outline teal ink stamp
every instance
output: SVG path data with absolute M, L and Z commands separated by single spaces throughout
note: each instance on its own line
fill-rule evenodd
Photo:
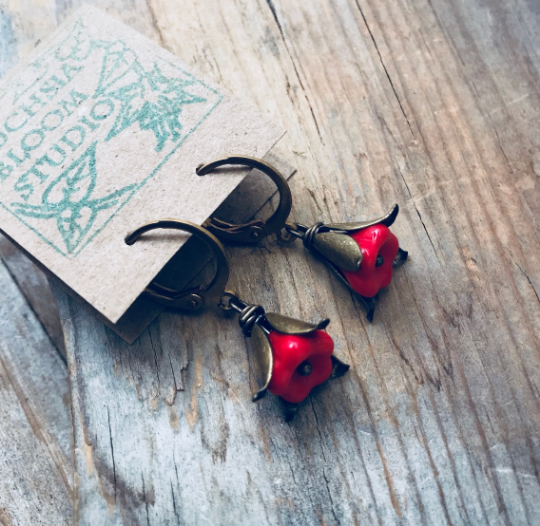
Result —
M 153 234 L 131 248 L 124 243 L 126 233 L 149 221 L 175 217 L 201 225 L 248 174 L 246 170 L 232 169 L 198 177 L 195 172 L 197 165 L 233 153 L 264 158 L 284 132 L 209 80 L 194 72 L 175 56 L 95 7 L 84 6 L 33 51 L 20 67 L 0 81 L 0 231 L 4 233 L 78 298 L 92 307 L 106 323 L 123 335 L 117 324 L 148 284 L 187 240 L 186 236 Z M 180 53 L 187 37 L 178 31 L 171 42 Z M 139 325 L 131 319 L 128 324 L 132 335 Z M 148 309 L 140 330 L 152 319 Z M 186 255 L 187 261 L 196 262 L 197 258 Z
M 223 98 L 216 90 L 186 71 L 156 55 L 143 59 L 122 40 L 94 38 L 79 18 L 67 37 L 32 65 L 38 73 L 30 85 L 3 95 L 2 102 L 13 101 L 13 109 L 4 120 L 0 141 L 9 142 L 9 133 L 16 133 L 19 140 L 10 148 L 0 149 L 0 205 L 38 235 L 64 257 L 77 257 L 84 248 L 110 221 L 114 216 L 165 164 L 168 159 L 212 112 Z M 142 147 L 151 151 L 153 161 L 147 173 L 134 173 L 129 182 L 118 187 L 100 184 L 107 166 L 99 162 L 102 150 L 125 149 L 129 143 L 129 135 L 136 135 Z M 77 79 L 86 69 L 85 83 L 77 83 Z M 11 175 L 17 169 L 18 176 Z
M 54 220 L 64 244 L 63 248 L 67 254 L 74 254 L 92 228 L 100 212 L 116 208 L 121 201 L 127 199 L 132 192 L 136 190 L 137 184 L 128 185 L 103 197 L 93 198 L 97 180 L 96 159 L 96 153 L 97 141 L 94 141 L 88 149 L 71 165 L 48 185 L 41 196 L 41 205 L 36 205 L 25 202 L 11 203 L 11 209 L 16 217 Z

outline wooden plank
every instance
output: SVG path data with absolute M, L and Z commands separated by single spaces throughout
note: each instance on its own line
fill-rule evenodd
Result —
M 59 316 L 58 307 L 49 285 L 47 277 L 18 249 L 5 237 L 0 235 L 0 256 L 40 322 L 51 340 L 65 361 L 66 357 L 63 334 Z
M 55 301 L 49 288 L 46 278 L 28 261 L 4 237 L 0 235 L 0 255 L 7 265 L 29 303 L 43 325 L 52 340 L 65 359 L 65 352 L 61 327 L 57 307 L 51 308 Z M 25 17 L 21 18 L 22 27 L 18 29 L 13 21 L 14 17 L 18 20 L 17 13 L 13 13 L 13 7 L 11 2 L 7 7 L 0 12 L 0 28 L 1 48 L 2 52 L 0 56 L 0 77 L 4 76 L 33 45 L 34 39 L 29 35 Z M 42 22 L 42 31 L 50 32 L 51 26 Z M 40 12 L 33 15 L 37 18 Z
M 66 366 L 58 352 L 63 350 L 63 339 L 57 306 L 45 277 L 2 237 L 0 242 L 0 354 L 0 523 L 4 526 L 32 524 L 66 525 L 72 523 L 73 451 L 69 389 Z M 4 75 L 18 60 L 19 56 L 25 53 L 25 39 L 18 38 L 9 11 L 2 7 L 0 14 L 0 75 Z
M 52 525 L 71 524 L 72 514 L 73 456 L 67 371 L 58 353 L 51 342 L 3 263 L 0 260 L 0 422 L 0 521 L 2 525 L 48 524 Z
M 378 215 L 396 201 L 403 206 L 395 230 L 412 256 L 384 296 L 374 324 L 368 325 L 359 306 L 318 261 L 304 254 L 300 247 L 267 242 L 264 248 L 231 248 L 234 265 L 231 285 L 246 298 L 292 316 L 332 318 L 331 333 L 353 366 L 350 375 L 316 392 L 303 406 L 295 422 L 284 424 L 278 402 L 270 397 L 255 405 L 249 401 L 251 379 L 244 340 L 234 322 L 221 315 L 181 316 L 165 312 L 130 348 L 73 301 L 59 293 L 74 397 L 78 514 L 80 524 L 502 524 L 536 524 L 540 515 L 539 313 L 538 160 L 538 20 L 533 3 L 479 2 L 457 3 L 446 0 L 315 0 L 203 2 L 152 0 L 147 3 L 107 2 L 111 11 L 257 107 L 289 130 L 285 143 L 300 171 L 292 181 L 297 221 L 348 220 Z M 58 19 L 72 9 L 57 3 Z

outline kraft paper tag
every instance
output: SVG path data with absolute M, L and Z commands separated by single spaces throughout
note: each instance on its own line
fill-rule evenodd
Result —
M 172 216 L 202 224 L 246 176 L 247 170 L 240 169 L 198 177 L 194 171 L 199 164 L 232 153 L 263 158 L 284 133 L 215 84 L 188 69 L 178 58 L 96 8 L 85 6 L 34 51 L 31 57 L 0 84 L 0 229 L 67 288 L 112 324 L 116 324 L 156 275 L 183 244 L 188 236 L 162 236 L 128 247 L 124 242 L 126 233 L 149 221 Z
M 206 244 L 198 238 L 191 237 L 171 259 L 155 278 L 158 282 L 176 290 L 180 290 L 202 283 L 209 283 L 215 273 L 215 269 L 212 263 L 212 256 Z M 247 176 L 215 212 L 215 216 L 225 221 L 233 223 L 245 223 L 253 218 L 276 192 L 276 188 L 266 175 L 258 170 L 252 170 Z M 143 293 L 135 301 L 121 318 L 116 323 L 112 323 L 90 307 L 92 313 L 131 345 L 148 325 L 164 310 L 163 305 L 154 301 Z M 271 151 L 263 159 L 278 169 L 283 176 L 288 180 L 297 170 Z M 60 284 L 68 294 L 74 295 L 74 293 Z

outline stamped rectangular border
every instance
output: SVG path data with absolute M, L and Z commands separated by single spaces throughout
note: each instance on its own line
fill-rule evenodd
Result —
M 63 256 L 69 259 L 75 259 L 80 253 L 114 218 L 132 198 L 132 197 L 144 187 L 148 181 L 154 177 L 156 173 L 160 171 L 163 166 L 170 158 L 183 144 L 199 127 L 223 100 L 224 96 L 201 80 L 180 67 L 152 52 L 153 55 L 162 62 L 166 63 L 194 80 L 219 97 L 218 99 L 201 119 L 175 146 L 145 179 L 133 190 L 129 196 L 105 222 L 101 227 L 97 230 L 74 252 L 70 254 L 63 251 L 47 238 L 18 215 L 0 201 L 0 206 L 33 232 L 48 245 Z

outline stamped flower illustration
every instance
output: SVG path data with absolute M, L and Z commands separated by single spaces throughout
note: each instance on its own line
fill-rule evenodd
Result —
M 94 193 L 97 179 L 96 162 L 96 148 L 97 142 L 94 142 L 81 157 L 77 160 L 48 186 L 42 195 L 41 205 L 33 205 L 26 203 L 12 203 L 12 207 L 18 215 L 34 218 L 55 220 L 68 253 L 73 253 L 85 238 L 86 234 L 90 231 L 100 211 L 116 206 L 124 196 L 135 189 L 135 184 L 126 186 L 105 196 L 94 198 Z
M 66 257 L 75 258 L 110 222 L 123 206 L 157 174 L 173 155 L 222 101 L 224 97 L 213 88 L 161 54 L 150 51 L 141 52 L 120 39 L 110 40 L 78 19 L 59 43 L 44 53 L 34 67 L 40 73 L 29 83 L 18 85 L 9 100 L 13 107 L 7 113 L 8 129 L 14 130 L 12 143 L 0 133 L 0 206 L 12 214 L 56 251 Z M 116 163 L 122 166 L 122 171 L 115 171 Z M 98 168 L 108 165 L 108 172 Z M 126 151 L 138 154 L 130 157 Z
M 206 98 L 191 93 L 187 88 L 197 83 L 196 79 L 190 78 L 166 77 L 156 62 L 150 71 L 144 70 L 134 52 L 127 48 L 123 42 L 117 41 L 109 46 L 103 58 L 100 81 L 95 97 L 109 97 L 121 103 L 121 108 L 106 140 L 110 140 L 134 124 L 138 124 L 141 130 L 151 130 L 157 140 L 156 151 L 161 151 L 169 138 L 176 143 L 181 137 L 182 125 L 179 118 L 185 105 L 206 102 Z

